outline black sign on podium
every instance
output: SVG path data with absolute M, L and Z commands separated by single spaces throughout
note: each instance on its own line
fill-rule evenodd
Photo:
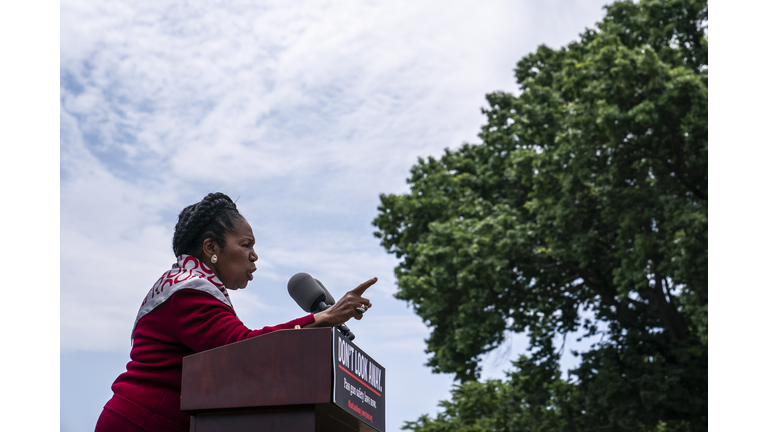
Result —
M 335 329 L 333 333 L 334 375 L 333 403 L 370 425 L 380 432 L 385 432 L 385 369 L 368 355 L 343 335 L 339 330 Z

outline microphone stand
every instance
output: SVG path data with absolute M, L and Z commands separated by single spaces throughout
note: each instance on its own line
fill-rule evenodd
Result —
M 344 323 L 336 327 L 341 333 L 351 341 L 355 339 L 355 335 Z M 330 306 L 323 301 L 319 301 L 316 307 L 317 311 L 322 311 L 328 309 Z

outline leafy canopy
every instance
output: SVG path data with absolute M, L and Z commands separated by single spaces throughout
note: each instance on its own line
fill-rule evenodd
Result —
M 556 51 L 543 45 L 519 62 L 515 72 L 521 92 L 518 97 L 502 92 L 488 94 L 487 122 L 479 135 L 482 143 L 446 151 L 441 158 L 420 159 L 411 171 L 409 194 L 382 196 L 375 224 L 382 246 L 402 260 L 395 270 L 398 282 L 397 298 L 408 301 L 432 331 L 427 341 L 428 363 L 436 372 L 453 373 L 462 385 L 456 387 L 453 402 L 444 402 L 445 412 L 433 420 L 423 417 L 408 427 L 421 431 L 456 429 L 462 420 L 476 426 L 459 430 L 502 430 L 512 424 L 527 430 L 560 430 L 604 427 L 608 430 L 654 430 L 659 427 L 706 429 L 707 393 L 707 2 L 692 0 L 642 0 L 638 3 L 623 0 L 606 7 L 606 17 L 593 29 L 587 29 L 576 42 Z M 479 356 L 499 346 L 508 331 L 529 333 L 531 355 L 517 361 L 510 380 L 479 383 Z M 555 336 L 579 331 L 604 337 L 588 351 L 580 353 L 582 363 L 562 382 L 557 362 L 562 353 L 552 348 Z

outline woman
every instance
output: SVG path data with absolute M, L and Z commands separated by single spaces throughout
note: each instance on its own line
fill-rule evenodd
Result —
M 327 310 L 298 318 L 283 324 L 252 331 L 237 318 L 226 290 L 244 288 L 253 277 L 258 256 L 254 250 L 255 239 L 251 228 L 229 197 L 221 193 L 212 193 L 196 204 L 186 207 L 179 215 L 173 239 L 173 249 L 178 262 L 156 282 L 142 303 L 132 333 L 133 344 L 126 372 L 118 377 L 112 387 L 114 394 L 105 406 L 96 426 L 96 432 L 117 432 L 142 431 L 159 432 L 190 431 L 190 415 L 180 410 L 180 390 L 183 357 L 191 354 L 282 329 L 337 326 L 352 318 L 361 319 L 363 311 L 373 305 L 361 295 L 376 282 L 377 278 L 370 279 L 345 295 Z

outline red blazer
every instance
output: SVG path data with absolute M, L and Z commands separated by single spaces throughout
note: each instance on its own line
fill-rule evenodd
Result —
M 238 319 L 230 308 L 207 293 L 191 289 L 182 289 L 174 294 L 164 303 L 139 320 L 136 327 L 133 346 L 130 354 L 131 360 L 127 365 L 127 371 L 119 376 L 112 386 L 114 394 L 104 407 L 105 411 L 97 424 L 97 432 L 106 413 L 113 419 L 115 414 L 137 426 L 151 432 L 188 432 L 190 427 L 190 415 L 180 410 L 180 393 L 183 357 L 192 354 L 282 329 L 288 329 L 315 322 L 312 314 L 279 325 L 251 331 Z

